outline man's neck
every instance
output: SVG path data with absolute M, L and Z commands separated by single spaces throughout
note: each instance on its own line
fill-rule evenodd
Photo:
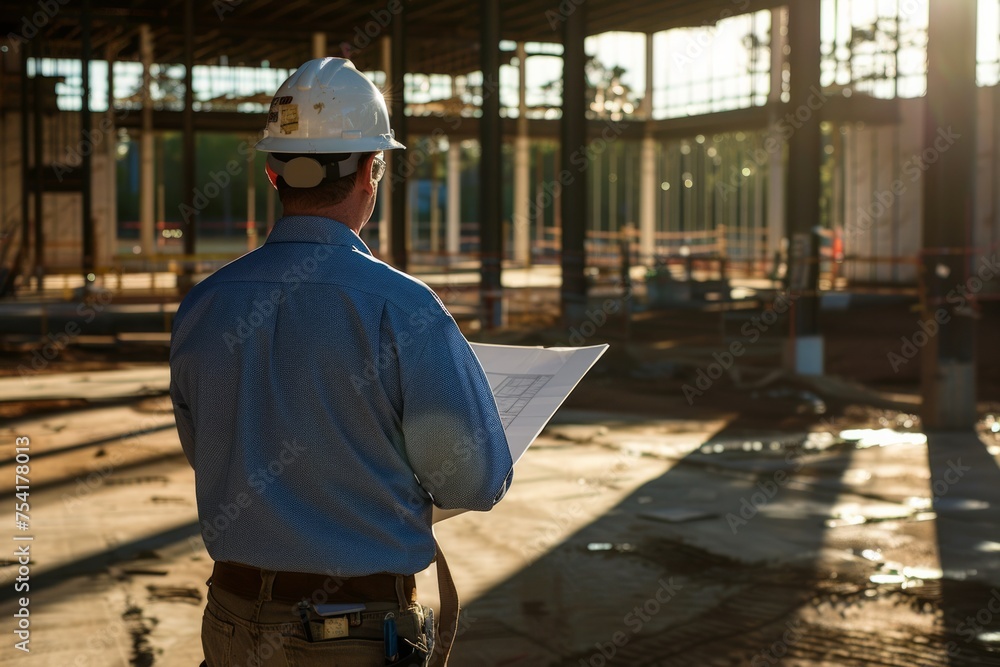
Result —
M 357 234 L 360 234 L 360 230 L 363 225 L 356 222 L 352 222 L 349 215 L 345 211 L 337 209 L 297 210 L 283 210 L 283 216 L 287 217 L 294 216 L 308 216 L 328 218 L 346 226 Z

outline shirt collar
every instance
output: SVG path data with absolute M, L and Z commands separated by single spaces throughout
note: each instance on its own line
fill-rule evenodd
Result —
M 343 223 L 329 218 L 318 216 L 285 216 L 276 221 L 272 230 L 266 239 L 266 243 L 313 243 L 352 247 L 366 254 L 371 255 L 370 251 L 362 239 L 352 230 Z

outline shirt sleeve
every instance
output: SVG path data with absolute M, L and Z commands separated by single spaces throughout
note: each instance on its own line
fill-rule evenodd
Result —
M 470 346 L 451 317 L 447 315 L 420 336 L 423 349 L 410 360 L 404 352 L 400 354 L 400 376 L 403 392 L 402 428 L 406 453 L 419 483 L 437 506 L 444 509 L 489 510 L 504 496 L 512 480 L 513 463 L 496 404 L 485 373 Z

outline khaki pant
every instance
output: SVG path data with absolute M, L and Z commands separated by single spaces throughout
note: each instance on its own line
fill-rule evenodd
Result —
M 400 651 L 409 648 L 405 639 L 417 644 L 421 623 L 417 607 L 402 599 L 383 603 L 368 603 L 360 626 L 349 628 L 348 638 L 309 642 L 294 603 L 270 600 L 270 587 L 273 581 L 273 572 L 264 576 L 258 600 L 251 600 L 210 586 L 202 626 L 202 641 L 207 667 L 381 667 L 386 665 L 382 635 L 382 627 L 385 614 L 392 612 L 397 619 Z

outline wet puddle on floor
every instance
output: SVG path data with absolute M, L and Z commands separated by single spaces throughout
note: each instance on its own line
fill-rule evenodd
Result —
M 872 447 L 881 447 L 897 445 L 927 445 L 927 438 L 925 434 L 918 432 L 900 431 L 888 428 L 878 429 L 852 429 L 841 431 L 839 435 L 844 442 L 852 443 L 858 449 L 866 449 Z
M 629 543 L 592 542 L 587 544 L 587 552 L 607 552 L 612 551 L 622 553 L 635 551 L 636 547 Z
M 928 509 L 923 503 L 907 504 L 868 502 L 866 503 L 846 503 L 835 506 L 830 513 L 831 517 L 825 521 L 826 527 L 833 528 L 891 521 L 924 521 L 936 519 L 936 513 Z

